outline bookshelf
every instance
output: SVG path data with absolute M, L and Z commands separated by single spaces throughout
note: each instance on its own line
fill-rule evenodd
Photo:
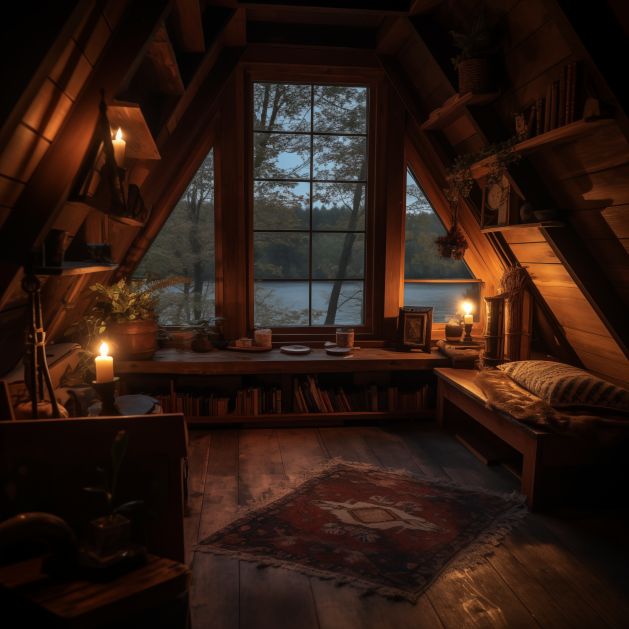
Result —
M 566 225 L 562 221 L 554 220 L 548 220 L 546 221 L 530 222 L 516 223 L 504 225 L 498 225 L 481 228 L 481 232 L 484 233 L 501 232 L 525 228 L 541 228 L 545 229 L 559 227 L 563 227 Z
M 591 120 L 582 119 L 540 134 L 515 144 L 513 148 L 514 152 L 525 155 L 543 147 L 547 147 L 576 139 L 599 130 L 613 123 L 613 118 L 605 118 L 601 119 Z M 484 177 L 489 173 L 492 162 L 494 158 L 491 155 L 471 165 L 471 170 L 472 174 L 475 179 L 480 179 Z
M 436 352 L 430 354 L 397 352 L 380 348 L 364 348 L 347 357 L 331 357 L 319 348 L 304 356 L 288 356 L 275 349 L 265 354 L 237 355 L 219 350 L 206 354 L 171 349 L 159 351 L 152 361 L 119 361 L 115 372 L 122 378 L 125 390 L 150 394 L 159 400 L 164 412 L 183 412 L 189 425 L 260 424 L 317 424 L 380 420 L 405 420 L 434 417 L 434 397 L 433 367 L 447 364 L 447 359 Z

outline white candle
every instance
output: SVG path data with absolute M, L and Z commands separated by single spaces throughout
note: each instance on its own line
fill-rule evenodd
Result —
M 126 147 L 126 143 L 122 136 L 121 128 L 118 128 L 115 137 L 112 141 L 114 152 L 114 156 L 117 166 L 121 168 L 124 167 L 125 155 Z
M 471 314 L 472 308 L 472 304 L 469 302 L 464 302 L 463 304 L 463 308 L 465 312 L 464 319 L 464 324 L 473 324 L 473 315 Z
M 107 343 L 103 342 L 100 347 L 100 356 L 95 357 L 96 378 L 96 382 L 111 382 L 114 378 L 113 361 L 113 357 L 108 356 L 108 347 Z

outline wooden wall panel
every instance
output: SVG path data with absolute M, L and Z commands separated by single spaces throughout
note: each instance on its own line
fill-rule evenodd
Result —
M 57 87 L 50 79 L 46 79 L 42 87 L 23 117 L 24 124 L 40 134 L 49 142 L 53 141 L 72 105 L 72 100 Z
M 558 259 L 551 247 L 545 242 L 534 242 L 532 243 L 526 243 L 512 244 L 511 248 L 521 264 L 540 262 L 547 263 L 559 263 Z

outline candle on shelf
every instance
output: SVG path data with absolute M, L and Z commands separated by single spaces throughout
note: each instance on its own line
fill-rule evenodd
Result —
M 123 138 L 121 128 L 118 128 L 115 137 L 112 141 L 114 152 L 114 156 L 116 163 L 119 168 L 123 168 L 125 159 L 126 143 Z
M 103 382 L 108 382 L 113 381 L 114 377 L 113 362 L 113 357 L 108 355 L 108 347 L 107 343 L 103 342 L 100 347 L 100 355 L 95 358 L 96 377 L 95 381 L 98 383 Z
M 471 303 L 467 301 L 463 303 L 463 308 L 465 313 L 464 318 L 464 324 L 473 324 L 473 316 L 471 313 L 473 307 Z

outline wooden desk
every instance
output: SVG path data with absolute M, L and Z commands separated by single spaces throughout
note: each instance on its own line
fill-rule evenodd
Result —
M 103 583 L 77 579 L 61 581 L 52 579 L 41 572 L 41 559 L 33 559 L 19 563 L 0 567 L 0 597 L 2 601 L 2 626 L 6 628 L 35 626 L 40 627 L 65 627 L 74 629 L 112 627 L 142 626 L 184 628 L 188 626 L 188 605 L 187 596 L 190 574 L 186 565 L 149 554 L 147 563 L 115 579 Z

